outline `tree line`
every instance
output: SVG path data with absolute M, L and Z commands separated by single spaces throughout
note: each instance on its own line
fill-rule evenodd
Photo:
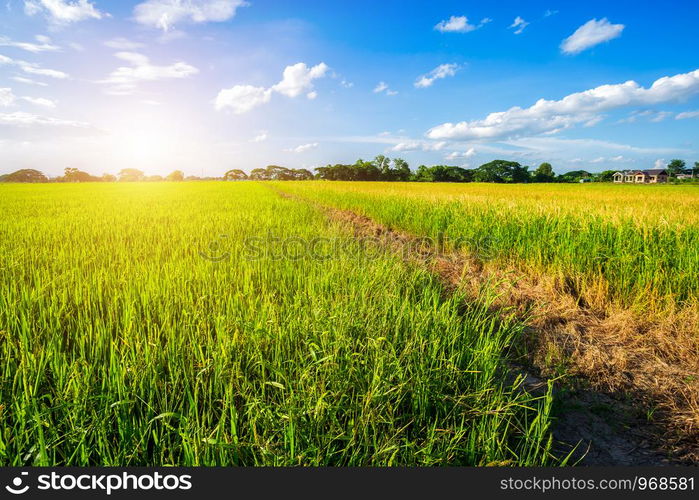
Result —
M 557 175 L 549 162 L 542 163 L 534 170 L 517 162 L 497 159 L 471 169 L 446 165 L 420 166 L 413 172 L 405 160 L 398 158 L 391 159 L 379 154 L 373 161 L 358 160 L 353 164 L 334 164 L 315 168 L 313 173 L 307 169 L 295 169 L 274 165 L 253 169 L 249 174 L 239 169 L 228 170 L 222 177 L 207 177 L 187 176 L 179 169 L 164 177 L 159 175 L 148 176 L 143 171 L 133 168 L 122 169 L 117 176 L 106 173 L 98 177 L 75 168 L 65 168 L 63 176 L 50 178 L 36 169 L 24 169 L 0 176 L 0 182 L 120 182 L 218 180 L 230 181 L 249 180 L 315 180 L 367 181 L 462 182 L 518 183 L 566 183 L 586 181 L 595 182 L 612 182 L 615 170 L 606 170 L 595 174 L 584 170 L 576 170 Z M 674 159 L 665 167 L 672 178 L 685 173 L 699 180 L 699 162 L 694 162 L 694 167 L 688 168 L 684 160 Z

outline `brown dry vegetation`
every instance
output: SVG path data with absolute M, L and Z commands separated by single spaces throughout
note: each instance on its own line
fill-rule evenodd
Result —
M 674 461 L 689 462 L 699 459 L 699 339 L 697 333 L 699 314 L 693 307 L 664 311 L 660 314 L 645 315 L 612 305 L 601 283 L 597 296 L 588 292 L 583 300 L 576 291 L 575 284 L 561 277 L 544 275 L 520 268 L 504 268 L 491 262 L 484 262 L 461 251 L 439 251 L 433 246 L 427 247 L 421 238 L 386 227 L 365 216 L 315 203 L 333 220 L 344 225 L 358 237 L 371 237 L 408 259 L 425 267 L 440 277 L 447 290 L 458 290 L 476 298 L 486 284 L 495 285 L 498 291 L 496 309 L 503 315 L 514 314 L 528 324 L 528 334 L 521 352 L 523 362 L 536 369 L 541 377 L 554 378 L 565 373 L 566 386 L 579 388 L 581 384 L 602 393 L 605 403 L 610 406 L 610 419 L 619 418 L 619 413 L 631 411 L 643 414 L 634 420 L 641 428 L 620 439 L 634 440 L 642 446 L 659 448 Z M 561 426 L 573 434 L 582 422 L 563 422 Z M 590 436 L 561 436 L 570 443 Z M 280 191 L 281 196 L 296 197 Z

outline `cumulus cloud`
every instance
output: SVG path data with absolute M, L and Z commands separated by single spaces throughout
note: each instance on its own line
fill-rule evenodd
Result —
M 19 67 L 23 72 L 34 75 L 46 76 L 58 79 L 65 79 L 70 78 L 68 74 L 61 71 L 44 68 L 36 64 L 20 60 L 16 60 L 0 54 L 0 66 L 5 65 L 13 65 Z
M 526 21 L 521 17 L 517 16 L 514 21 L 509 27 L 510 28 L 515 29 L 514 34 L 518 35 L 522 33 L 523 31 L 530 23 Z
M 464 159 L 469 158 L 475 155 L 476 153 L 475 149 L 472 147 L 465 151 L 456 151 L 452 152 L 445 156 L 445 159 L 450 160 Z
M 9 38 L 4 36 L 0 36 L 0 46 L 12 47 L 17 48 L 34 53 L 53 51 L 59 51 L 60 47 L 51 43 L 51 40 L 47 37 L 38 34 L 35 38 L 38 43 L 30 42 L 22 42 L 14 41 Z
M 260 105 L 268 103 L 271 99 L 272 91 L 263 87 L 257 87 L 250 85 L 237 85 L 228 89 L 222 89 L 217 96 L 214 104 L 217 111 L 229 108 L 236 114 L 242 114 L 247 112 Z
M 314 89 L 313 81 L 326 75 L 329 68 L 322 62 L 309 68 L 305 63 L 298 63 L 286 67 L 283 72 L 282 80 L 269 88 L 246 85 L 237 85 L 231 88 L 220 90 L 214 102 L 216 110 L 223 110 L 229 108 L 236 114 L 243 114 L 259 106 L 270 102 L 273 93 L 278 93 L 294 99 L 304 93 L 309 100 L 315 99 L 318 94 Z
M 563 53 L 574 55 L 601 43 L 611 40 L 620 36 L 625 27 L 623 24 L 612 24 L 605 18 L 599 20 L 593 19 L 582 25 L 570 36 L 562 42 L 560 48 Z
M 294 148 L 286 149 L 284 150 L 288 152 L 298 153 L 302 153 L 316 148 L 320 145 L 317 143 L 310 143 L 306 144 L 300 145 Z
M 93 3 L 87 0 L 78 0 L 74 1 L 62 0 L 25 0 L 25 13 L 31 16 L 41 13 L 45 15 L 51 23 L 62 25 L 89 19 L 100 19 L 108 15 L 98 10 Z
M 457 123 L 444 123 L 429 130 L 426 135 L 433 139 L 486 140 L 496 140 L 505 138 L 555 133 L 578 124 L 593 123 L 599 118 L 599 113 L 628 106 L 645 106 L 684 99 L 699 92 L 699 69 L 691 72 L 657 79 L 648 89 L 633 81 L 628 81 L 624 83 L 604 85 L 582 92 L 571 94 L 560 100 L 549 100 L 541 99 L 528 108 L 514 107 L 506 111 L 492 113 L 482 120 L 464 121 Z
M 425 75 L 420 76 L 413 85 L 417 88 L 426 88 L 431 86 L 436 80 L 445 78 L 449 76 L 454 76 L 458 68 L 457 64 L 452 63 L 448 64 L 441 64 Z
M 134 11 L 134 18 L 138 23 L 167 31 L 180 22 L 200 23 L 211 22 L 222 22 L 233 18 L 238 8 L 249 4 L 242 0 L 147 0 L 135 6 Z
M 307 92 L 312 95 L 313 80 L 324 77 L 329 69 L 324 62 L 310 68 L 304 63 L 300 62 L 285 68 L 283 74 L 282 80 L 271 88 L 274 91 L 289 97 L 296 97 L 302 93 Z M 315 96 L 308 98 L 313 99 Z
M 697 111 L 690 111 L 678 113 L 675 117 L 676 120 L 680 120 L 684 119 L 695 118 L 699 117 L 699 110 L 695 110 Z
M 166 79 L 179 79 L 188 77 L 198 73 L 198 69 L 184 62 L 177 62 L 170 65 L 160 66 L 151 64 L 148 57 L 142 54 L 133 52 L 118 52 L 114 56 L 130 64 L 127 66 L 122 66 L 113 71 L 107 78 L 99 82 L 110 85 L 109 92 L 116 95 L 124 95 L 133 93 L 138 83 L 146 81 L 154 81 Z
M 447 20 L 442 20 L 434 26 L 434 29 L 443 33 L 448 32 L 455 32 L 464 33 L 473 31 L 483 26 L 491 21 L 488 17 L 484 18 L 476 25 L 469 23 L 467 16 L 452 16 Z

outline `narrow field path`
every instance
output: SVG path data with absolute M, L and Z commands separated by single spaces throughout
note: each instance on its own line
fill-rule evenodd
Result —
M 684 392 L 670 394 L 652 390 L 651 381 L 676 376 L 678 387 L 691 392 L 693 383 L 690 375 L 676 367 L 666 366 L 649 374 L 643 363 L 634 363 L 632 371 L 621 372 L 614 366 L 609 366 L 603 378 L 620 377 L 619 384 L 605 385 L 578 367 L 593 358 L 605 354 L 605 350 L 619 348 L 599 343 L 607 337 L 596 335 L 597 330 L 608 332 L 611 326 L 607 318 L 577 302 L 573 293 L 552 297 L 550 288 L 528 281 L 526 277 L 494 272 L 477 259 L 462 252 L 445 250 L 436 242 L 385 226 L 370 218 L 352 211 L 335 208 L 285 191 L 277 186 L 269 186 L 280 196 L 310 204 L 325 214 L 331 222 L 343 225 L 359 239 L 368 239 L 401 256 L 406 262 L 423 267 L 438 277 L 448 294 L 458 290 L 476 298 L 484 287 L 495 287 L 499 296 L 493 311 L 504 317 L 514 315 L 531 326 L 521 350 L 511 353 L 513 374 L 525 374 L 523 390 L 536 394 L 544 391 L 549 380 L 555 381 L 555 392 L 557 421 L 554 430 L 555 450 L 561 457 L 571 453 L 571 462 L 586 465 L 653 465 L 693 463 L 699 455 L 699 434 L 695 428 L 679 425 L 677 417 L 672 411 L 679 404 L 690 405 L 696 394 L 683 398 Z M 558 359 L 550 359 L 551 349 L 558 350 Z M 570 365 L 552 366 L 561 360 L 568 360 Z M 685 406 L 681 411 L 688 412 L 696 410 Z M 551 301 L 558 301 L 555 307 L 551 307 Z

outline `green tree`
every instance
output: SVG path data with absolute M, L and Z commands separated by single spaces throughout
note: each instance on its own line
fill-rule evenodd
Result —
M 695 161 L 692 170 L 692 174 L 694 178 L 699 178 L 699 161 Z
M 592 176 L 592 174 L 584 170 L 575 170 L 577 171 L 572 171 L 562 174 L 557 177 L 560 182 L 565 182 L 572 183 L 579 182 L 583 178 L 587 178 Z
M 527 182 L 529 178 L 528 167 L 523 167 L 517 162 L 501 160 L 495 160 L 482 165 L 475 170 L 474 176 L 474 180 L 481 182 L 510 183 Z
M 248 176 L 245 172 L 239 169 L 231 169 L 225 173 L 223 179 L 226 181 L 230 181 L 247 180 Z
M 270 180 L 267 171 L 263 168 L 256 168 L 251 171 L 249 178 L 252 180 Z
M 313 175 L 309 170 L 305 169 L 293 169 L 292 168 L 291 173 L 293 180 L 311 180 L 313 179 Z
M 412 173 L 409 167 L 409 164 L 405 160 L 398 158 L 394 158 L 393 162 L 395 169 L 393 176 L 394 180 L 401 181 L 409 181 L 411 177 Z
M 675 177 L 679 174 L 684 173 L 686 164 L 684 160 L 678 159 L 672 159 L 668 164 L 666 168 L 670 176 Z
M 119 173 L 119 182 L 135 182 L 144 180 L 145 176 L 143 172 L 137 169 L 131 168 L 122 169 Z
M 596 180 L 600 182 L 609 182 L 613 181 L 613 177 L 616 172 L 615 170 L 606 170 L 596 175 Z
M 92 176 L 88 173 L 80 170 L 76 168 L 69 168 L 64 168 L 64 175 L 61 181 L 68 182 L 82 182 L 99 181 L 100 179 Z
M 10 182 L 33 183 L 37 183 L 48 182 L 48 178 L 40 171 L 33 169 L 22 169 L 11 173 L 0 176 L 0 182 Z
M 533 177 L 532 178 L 534 182 L 555 182 L 555 174 L 552 167 L 550 163 L 546 162 L 542 162 L 533 173 Z
M 117 178 L 113 175 L 108 173 L 104 173 L 102 176 L 102 182 L 116 182 Z
M 184 180 L 184 173 L 180 170 L 175 170 L 166 177 L 167 182 L 168 181 L 179 182 Z

